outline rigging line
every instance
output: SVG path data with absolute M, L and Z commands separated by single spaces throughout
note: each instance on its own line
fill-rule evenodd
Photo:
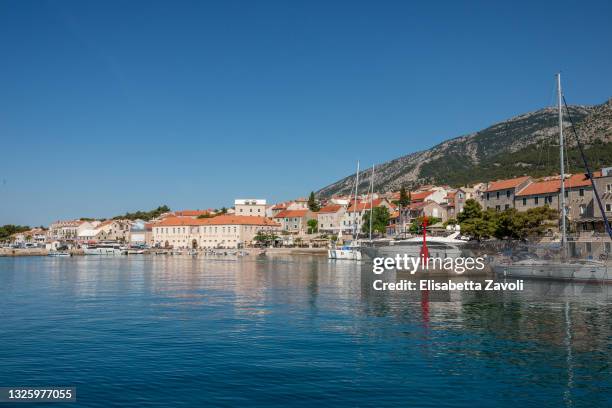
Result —
M 586 158 L 582 144 L 579 138 L 572 118 L 569 114 L 569 110 L 564 96 L 562 96 L 563 102 L 568 112 L 568 118 L 578 146 L 589 180 L 590 179 L 594 194 L 597 200 L 598 205 L 604 221 L 605 228 L 607 232 L 612 240 L 612 229 L 609 222 L 607 217 L 602 203 L 595 185 L 594 179 Z

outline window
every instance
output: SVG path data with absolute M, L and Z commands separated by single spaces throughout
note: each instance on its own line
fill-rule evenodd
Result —
M 510 207 L 509 203 L 508 205 L 507 203 L 504 207 L 505 210 L 508 210 Z
M 552 196 L 549 196 L 548 195 L 547 200 L 549 204 L 552 203 Z
M 584 196 L 584 189 L 582 188 L 580 189 L 579 190 L 579 196 L 582 197 Z
M 525 206 L 527 205 L 527 198 L 523 198 L 522 201 L 522 205 Z
M 489 200 L 490 199 L 490 195 L 488 192 L 486 195 L 486 199 Z
M 539 204 L 539 197 L 534 197 L 534 204 L 537 205 Z
M 499 199 L 500 198 L 500 194 L 499 190 L 496 194 L 496 198 Z
M 584 215 L 585 213 L 585 209 L 586 209 L 585 205 L 582 205 L 582 203 L 579 207 L 579 211 L 580 215 Z
M 605 242 L 605 252 L 609 254 L 611 251 L 611 243 L 609 242 Z
M 586 245 L 586 249 L 588 253 L 591 253 L 592 251 L 592 246 L 591 242 L 587 242 Z
M 497 210 L 495 211 L 500 211 L 500 205 L 496 205 L 495 209 Z
M 612 184 L 607 184 L 606 187 L 606 191 L 608 192 L 612 192 Z
M 606 212 L 611 212 L 612 210 L 612 204 L 608 203 L 606 203 L 605 208 L 606 208 Z
M 511 192 L 512 191 L 508 190 L 506 192 L 506 196 L 508 199 L 511 195 Z
M 568 198 L 569 194 L 569 191 L 566 189 L 565 188 L 564 193 L 565 198 Z

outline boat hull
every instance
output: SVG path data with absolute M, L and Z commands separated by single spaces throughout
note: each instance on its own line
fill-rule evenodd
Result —
M 112 256 L 121 255 L 125 253 L 126 252 L 118 248 L 107 248 L 101 247 L 103 248 L 86 248 L 83 250 L 85 255 L 110 255 Z
M 362 254 L 360 250 L 354 249 L 328 249 L 328 259 L 345 260 L 355 260 L 359 261 L 362 260 Z
M 603 264 L 583 264 L 561 263 L 543 263 L 534 265 L 522 264 L 503 264 L 495 265 L 493 269 L 498 276 L 511 278 L 557 280 L 581 282 L 606 283 L 612 283 L 612 270 L 609 265 Z

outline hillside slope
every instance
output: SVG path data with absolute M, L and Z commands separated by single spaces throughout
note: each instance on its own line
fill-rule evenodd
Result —
M 448 140 L 426 150 L 409 154 L 377 166 L 376 191 L 397 190 L 403 185 L 408 188 L 430 183 L 460 185 L 527 174 L 537 176 L 558 172 L 558 116 L 556 108 L 546 108 L 537 111 L 524 114 L 496 124 L 478 132 Z M 612 99 L 602 105 L 592 106 L 569 106 L 569 112 L 585 145 L 591 164 L 595 167 L 612 163 Z M 582 171 L 574 137 L 569 128 L 570 122 L 565 115 L 564 125 L 568 149 L 569 171 Z M 354 173 L 320 190 L 317 194 L 323 197 L 349 193 L 354 186 Z M 370 180 L 364 179 L 360 184 L 360 190 L 365 191 Z

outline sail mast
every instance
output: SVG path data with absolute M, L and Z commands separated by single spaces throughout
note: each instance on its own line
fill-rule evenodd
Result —
M 356 212 L 358 208 L 357 199 L 358 194 L 359 174 L 359 160 L 357 163 L 356 181 L 355 184 L 355 195 L 353 217 L 353 238 L 354 240 L 356 236 L 357 224 L 356 222 L 357 218 L 357 214 Z
M 564 178 L 565 180 L 564 167 L 564 148 L 563 125 L 562 99 L 561 76 L 559 72 L 557 75 L 558 107 L 559 121 L 559 133 L 560 155 L 560 173 L 561 181 L 560 192 L 561 214 L 561 245 L 563 249 L 565 249 L 566 243 L 566 212 L 565 191 Z
M 374 179 L 374 175 L 375 165 L 373 165 L 372 168 L 371 178 L 370 199 L 370 205 L 369 226 L 369 237 L 370 243 L 372 240 L 372 229 L 373 209 L 373 197 Z

